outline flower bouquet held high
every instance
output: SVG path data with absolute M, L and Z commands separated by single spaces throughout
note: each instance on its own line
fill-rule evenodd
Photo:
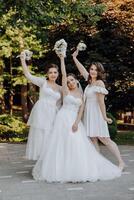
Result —
M 62 40 L 59 40 L 55 43 L 54 48 L 55 49 L 53 49 L 58 56 L 62 55 L 62 56 L 66 57 L 67 44 L 65 40 L 64 39 L 60 39 Z
M 32 59 L 31 58 L 33 54 L 34 53 L 28 50 L 24 50 L 23 53 L 24 59 L 28 61 Z M 22 56 L 20 55 L 18 56 L 16 57 L 18 57 Z
M 77 51 L 85 51 L 87 47 L 85 43 L 82 41 L 80 41 L 77 46 Z

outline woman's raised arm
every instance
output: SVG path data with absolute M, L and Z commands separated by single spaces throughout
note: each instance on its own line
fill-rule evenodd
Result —
M 39 87 L 41 87 L 44 82 L 45 80 L 46 82 L 45 76 L 44 78 L 33 76 L 30 72 L 25 60 L 25 53 L 23 52 L 21 52 L 20 57 L 21 63 L 23 70 L 23 72 L 26 78 L 34 84 L 38 86 Z
M 78 69 L 81 74 L 85 79 L 86 81 L 88 79 L 89 73 L 88 72 L 83 65 L 79 62 L 77 58 L 78 52 L 78 50 L 77 50 L 72 54 L 73 58 L 73 59 Z
M 60 58 L 61 66 L 62 80 L 62 88 L 63 96 L 66 96 L 68 93 L 67 79 L 67 75 L 66 71 L 65 64 L 64 56 L 60 55 L 59 58 Z

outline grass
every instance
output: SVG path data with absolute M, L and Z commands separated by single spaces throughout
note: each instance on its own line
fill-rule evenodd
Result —
M 134 145 L 134 131 L 118 131 L 118 133 L 115 139 L 114 140 L 117 144 L 122 145 Z

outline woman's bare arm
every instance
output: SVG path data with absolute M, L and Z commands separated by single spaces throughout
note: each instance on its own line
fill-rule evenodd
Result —
M 77 50 L 72 54 L 73 58 L 73 59 L 78 69 L 81 74 L 85 79 L 86 81 L 88 79 L 89 73 L 88 72 L 83 65 L 79 62 L 77 58 L 78 52 L 78 50 Z
M 85 105 L 84 102 L 83 102 L 79 109 L 79 111 L 77 115 L 77 117 L 72 127 L 73 132 L 76 132 L 78 129 L 78 125 L 81 120 L 83 113 Z
M 68 93 L 67 79 L 67 75 L 65 65 L 65 61 L 63 56 L 61 56 L 63 55 L 59 56 L 61 64 L 61 68 L 62 78 L 62 88 L 63 96 L 67 95 Z

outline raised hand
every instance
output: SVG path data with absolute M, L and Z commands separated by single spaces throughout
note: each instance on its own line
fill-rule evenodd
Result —
M 79 51 L 77 50 L 75 51 L 74 52 L 72 55 L 74 59 L 75 58 L 78 56 Z
M 66 57 L 62 54 L 57 54 L 57 55 L 61 60 L 65 58 Z

